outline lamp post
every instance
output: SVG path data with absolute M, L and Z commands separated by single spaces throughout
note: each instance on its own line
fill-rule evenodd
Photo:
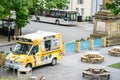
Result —
M 9 15 L 8 24 L 8 42 L 12 41 L 11 40 L 10 37 L 11 39 L 11 32 L 10 21 L 10 13 L 9 11 Z

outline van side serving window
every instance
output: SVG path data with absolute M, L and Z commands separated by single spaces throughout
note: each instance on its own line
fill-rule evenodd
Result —
M 55 50 L 59 48 L 60 48 L 60 39 L 58 38 L 51 38 L 53 39 L 49 39 L 42 42 L 41 45 L 42 50 L 48 51 Z
M 51 49 L 51 40 L 46 40 L 44 44 L 45 44 L 45 47 L 46 51 L 50 51 Z

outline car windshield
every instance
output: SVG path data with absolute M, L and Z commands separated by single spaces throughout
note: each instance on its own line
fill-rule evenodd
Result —
M 31 44 L 27 44 L 17 43 L 13 51 L 13 53 L 18 54 L 26 54 L 31 50 L 29 49 L 33 46 Z

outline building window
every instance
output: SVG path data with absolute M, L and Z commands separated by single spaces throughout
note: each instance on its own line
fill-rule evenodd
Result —
M 76 8 L 76 12 L 79 12 L 79 8 Z
M 84 8 L 81 8 L 81 15 L 84 15 Z
M 77 0 L 78 5 L 79 4 L 83 4 L 83 0 Z

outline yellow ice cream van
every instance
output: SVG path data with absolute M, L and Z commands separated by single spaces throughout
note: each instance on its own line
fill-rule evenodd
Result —
M 19 69 L 21 67 L 30 67 L 32 68 L 43 65 L 48 64 L 56 65 L 58 60 L 61 60 L 63 57 L 63 48 L 62 35 L 59 33 L 48 32 L 42 31 L 37 31 L 39 32 L 24 35 L 15 37 L 16 45 L 14 49 L 10 51 L 10 52 L 6 57 L 5 65 L 10 68 Z

